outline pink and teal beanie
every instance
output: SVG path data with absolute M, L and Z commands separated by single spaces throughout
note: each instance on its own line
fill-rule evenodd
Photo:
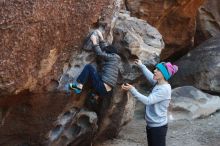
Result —
M 174 65 L 173 66 L 170 62 L 164 63 L 166 62 L 160 62 L 162 63 L 158 63 L 156 66 L 157 69 L 160 70 L 166 80 L 169 80 L 171 77 L 172 76 L 178 71 L 178 66 Z

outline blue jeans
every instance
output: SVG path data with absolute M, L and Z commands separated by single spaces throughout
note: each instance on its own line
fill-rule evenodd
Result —
M 87 64 L 84 68 L 80 74 L 77 79 L 77 82 L 83 84 L 83 85 L 89 81 L 91 81 L 92 86 L 100 96 L 105 96 L 108 92 L 107 93 L 106 89 L 104 85 L 104 83 L 101 78 L 101 77 L 93 66 L 89 64 Z

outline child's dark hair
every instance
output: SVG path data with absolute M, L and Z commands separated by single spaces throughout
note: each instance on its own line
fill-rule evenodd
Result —
M 118 54 L 117 47 L 116 49 L 113 45 L 109 45 L 105 47 L 104 50 L 106 53 L 113 53 Z

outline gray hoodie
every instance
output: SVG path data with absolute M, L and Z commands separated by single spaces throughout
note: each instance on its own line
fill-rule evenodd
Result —
M 159 127 L 167 124 L 168 122 L 167 113 L 168 115 L 168 108 L 171 98 L 171 88 L 170 84 L 164 84 L 160 85 L 155 83 L 157 83 L 153 78 L 153 73 L 147 69 L 145 65 L 141 64 L 143 65 L 138 66 L 142 69 L 142 71 L 145 76 L 150 82 L 153 85 L 155 85 L 151 93 L 147 96 L 144 95 L 138 92 L 134 87 L 130 89 L 131 94 L 135 97 L 140 101 L 146 105 L 146 111 L 145 118 L 148 126 L 151 127 Z

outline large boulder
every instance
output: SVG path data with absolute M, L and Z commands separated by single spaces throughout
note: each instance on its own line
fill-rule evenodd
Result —
M 58 85 L 57 81 L 60 77 L 64 64 L 67 64 L 72 56 L 77 56 L 77 52 L 79 52 L 81 48 L 83 40 L 90 28 L 96 25 L 100 17 L 107 23 L 111 23 L 111 20 L 114 15 L 115 7 L 114 0 L 97 0 L 93 1 L 85 0 L 82 3 L 76 0 L 56 1 L 36 1 L 32 0 L 28 1 L 12 0 L 0 1 L 0 13 L 1 17 L 0 22 L 0 32 L 1 36 L 0 41 L 1 42 L 0 51 L 1 56 L 0 59 L 0 95 L 5 94 L 17 94 L 24 90 L 28 90 L 36 92 L 45 90 L 47 86 L 54 86 Z
M 188 47 L 193 45 L 194 36 L 196 27 L 196 22 L 195 24 L 196 19 L 197 9 L 203 4 L 204 0 L 180 0 L 176 1 L 168 0 L 155 1 L 135 0 L 127 0 L 126 6 L 132 15 L 145 20 L 157 28 L 164 38 L 166 46 L 161 55 L 161 58 L 164 59 L 169 57 L 173 55 L 180 55 L 183 53 L 188 51 Z
M 134 99 L 127 94 L 121 90 L 121 83 L 128 82 L 135 82 L 141 75 L 139 70 L 134 64 L 134 58 L 138 58 L 142 60 L 146 65 L 151 66 L 155 65 L 159 61 L 159 57 L 160 53 L 164 46 L 163 40 L 161 34 L 154 28 L 148 24 L 144 21 L 130 16 L 126 11 L 121 11 L 118 16 L 114 23 L 111 27 L 113 40 L 113 44 L 118 50 L 122 60 L 120 64 L 120 75 L 118 79 L 118 83 L 114 89 L 114 95 L 111 100 L 104 97 L 103 102 L 99 111 L 102 114 L 98 114 L 99 124 L 99 130 L 95 137 L 96 140 L 102 140 L 107 138 L 111 138 L 117 136 L 120 130 L 123 125 L 130 121 L 133 116 L 135 103 Z M 65 86 L 68 82 L 75 80 L 78 75 L 82 70 L 85 64 L 90 63 L 97 67 L 95 60 L 95 56 L 94 52 L 83 51 L 71 60 L 71 61 L 69 66 L 64 67 L 63 73 L 61 78 L 59 81 L 59 90 L 68 90 Z
M 208 38 L 213 37 L 220 33 L 220 22 L 219 24 L 220 16 L 220 1 L 218 0 L 206 0 L 204 4 L 200 7 L 198 11 L 197 18 L 195 40 L 197 44 L 199 44 L 205 40 L 210 39 Z
M 79 145 L 81 144 L 88 145 L 93 139 L 100 140 L 117 136 L 122 126 L 128 122 L 133 116 L 135 102 L 132 97 L 128 96 L 125 92 L 121 90 L 121 83 L 127 80 L 129 75 L 135 74 L 134 79 L 138 78 L 137 72 L 137 68 L 131 70 L 134 66 L 129 64 L 135 58 L 140 58 L 146 65 L 155 64 L 159 61 L 159 56 L 164 44 L 161 36 L 157 30 L 149 25 L 145 22 L 135 18 L 133 18 L 126 14 L 120 14 L 118 19 L 119 1 L 113 4 L 111 2 L 100 1 L 99 5 L 106 4 L 103 10 L 106 10 L 108 15 L 104 16 L 109 18 L 100 22 L 105 25 L 108 22 L 112 22 L 106 26 L 104 35 L 107 39 L 109 43 L 113 42 L 118 48 L 122 58 L 119 81 L 114 91 L 114 96 L 111 98 L 99 97 L 103 100 L 97 104 L 96 109 L 87 106 L 85 102 L 88 98 L 87 87 L 83 88 L 83 93 L 79 95 L 74 95 L 70 92 L 68 95 L 59 93 L 53 93 L 55 89 L 69 91 L 66 85 L 75 79 L 82 70 L 85 64 L 91 63 L 95 64 L 95 53 L 80 49 L 80 44 L 88 32 L 89 26 L 96 22 L 101 10 L 98 6 L 93 10 L 88 9 L 89 4 L 93 4 L 93 2 L 86 2 L 74 4 L 71 6 L 67 5 L 66 1 L 53 4 L 49 2 L 39 2 L 33 3 L 34 14 L 43 20 L 35 24 L 41 28 L 41 22 L 45 24 L 43 30 L 30 31 L 24 39 L 18 43 L 17 51 L 21 53 L 21 55 L 11 53 L 13 59 L 9 59 L 5 61 L 8 51 L 2 53 L 6 53 L 1 62 L 4 66 L 1 69 L 0 79 L 1 83 L 0 89 L 6 93 L 18 95 L 12 98 L 5 97 L 4 100 L 0 100 L 0 112 L 2 125 L 0 131 L 1 143 L 8 145 L 24 144 L 35 145 L 47 144 L 52 145 Z M 29 97 L 29 95 L 23 95 L 17 94 L 26 89 L 35 92 L 44 90 L 53 92 L 48 98 L 46 93 L 38 96 Z M 18 72 L 12 69 L 6 70 L 7 64 L 20 59 L 24 59 L 17 67 L 25 66 L 24 71 Z M 31 38 L 39 43 L 36 44 L 31 42 L 26 43 L 25 51 L 22 47 L 30 34 L 41 36 L 41 31 L 46 31 L 42 37 L 42 41 L 38 41 L 38 37 Z M 68 19 L 72 13 L 77 7 L 79 12 L 74 14 L 73 19 L 78 18 L 76 22 Z M 25 104 L 20 104 L 14 106 L 17 96 L 21 96 L 25 98 L 17 100 Z M 25 52 L 30 52 L 27 47 L 34 51 L 29 59 Z M 65 15 L 64 25 L 56 26 Z M 42 12 L 50 10 L 60 17 L 55 17 L 52 13 L 48 14 Z M 55 34 L 64 36 L 53 42 L 51 38 L 56 39 Z M 80 23 L 85 19 L 84 15 L 89 17 L 87 22 L 90 24 Z M 116 38 L 119 29 L 125 34 Z M 4 2 L 5 5 L 13 6 L 12 2 Z M 125 48 L 117 41 L 126 42 Z M 11 35 L 19 33 L 10 29 Z M 5 28 L 3 32 L 7 35 L 8 27 Z M 63 12 L 66 7 L 72 9 L 67 9 L 63 15 Z M 122 24 L 127 26 L 128 29 L 123 28 Z M 79 109 L 87 109 L 86 113 Z M 53 21 L 54 27 L 49 26 Z M 91 16 L 94 19 L 90 23 Z M 10 84 L 9 80 L 15 82 Z M 25 8 L 29 5 L 25 3 Z M 25 26 L 22 30 L 26 31 Z M 86 136 L 87 141 L 83 140 Z M 98 9 L 96 14 L 94 10 Z M 37 127 L 36 131 L 32 130 Z M 9 103 L 12 99 L 13 103 Z M 44 37 L 47 38 L 45 42 Z M 20 83 L 20 79 L 23 79 Z
M 220 97 L 218 96 L 213 96 L 209 94 L 203 92 L 199 90 L 192 86 L 182 86 L 184 87 L 179 87 L 172 90 L 172 100 L 170 106 L 170 120 L 175 120 L 186 119 L 190 120 L 195 119 L 200 117 L 204 117 L 209 115 L 215 112 L 220 109 Z
M 220 41 L 219 43 L 220 36 L 216 36 L 208 40 L 200 45 L 196 48 L 191 51 L 175 63 L 179 66 L 179 70 L 175 76 L 171 79 L 171 83 L 175 86 L 192 85 L 200 89 L 212 92 L 220 93 Z

